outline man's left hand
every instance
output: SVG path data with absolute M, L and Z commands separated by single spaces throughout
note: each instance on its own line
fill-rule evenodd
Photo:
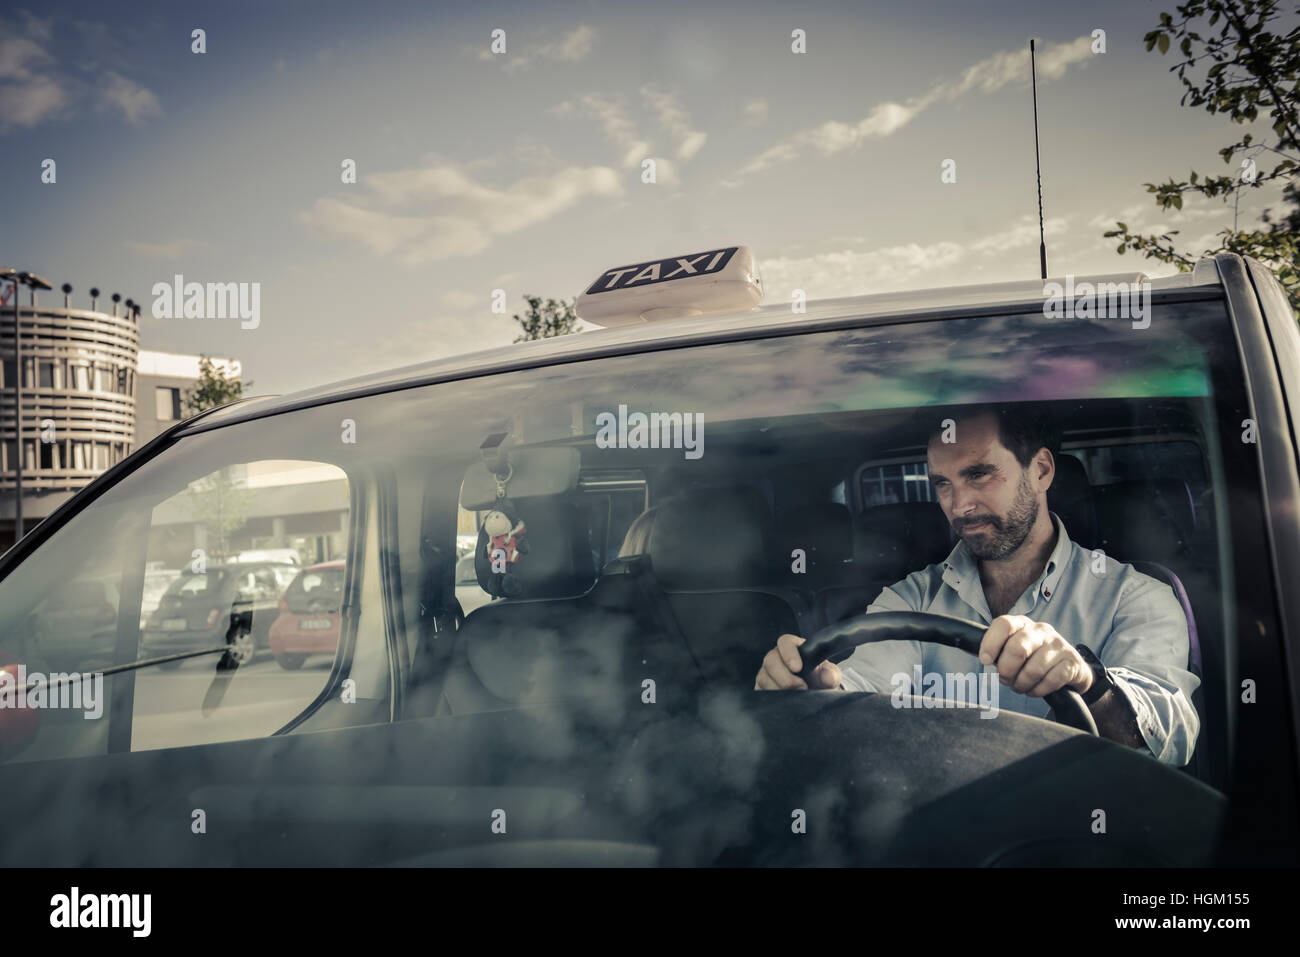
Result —
M 1093 678 L 1092 669 L 1075 648 L 1050 625 L 1017 615 L 1003 615 L 994 620 L 983 636 L 979 652 L 981 664 L 995 664 L 1002 684 L 1017 692 L 1034 697 L 1042 697 L 1066 686 L 1082 694 L 1090 688 Z

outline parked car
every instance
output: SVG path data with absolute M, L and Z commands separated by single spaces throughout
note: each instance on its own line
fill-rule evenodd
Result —
M 140 628 L 144 628 L 148 619 L 156 610 L 161 599 L 171 584 L 183 573 L 178 569 L 158 569 L 146 571 L 143 588 L 141 607 Z
M 1300 331 L 1276 278 L 1257 262 L 1223 253 L 1169 279 L 1125 278 L 1151 294 L 1142 318 L 1053 309 L 1039 280 L 762 307 L 752 256 L 731 248 L 608 270 L 585 292 L 578 313 L 610 328 L 449 358 L 286 396 L 234 403 L 179 424 L 107 471 L 0 558 L 0 646 L 42 614 L 50 591 L 108 565 L 121 570 L 120 647 L 133 635 L 146 542 L 159 505 L 214 470 L 256 461 L 320 462 L 346 475 L 347 507 L 329 513 L 347 561 L 335 658 L 327 675 L 248 670 L 252 639 L 223 668 L 201 657 L 207 682 L 159 681 L 149 661 L 106 679 L 103 723 L 81 720 L 0 754 L 0 789 L 12 827 L 0 847 L 3 866 L 456 865 L 675 865 L 1112 866 L 1299 865 L 1300 846 Z M 1200 733 L 1184 766 L 1062 722 L 1088 707 L 1070 696 L 1049 716 L 922 705 L 914 694 L 755 691 L 755 673 L 780 634 L 857 636 L 874 626 L 864 609 L 903 575 L 942 567 L 953 541 L 926 466 L 927 436 L 953 415 L 986 403 L 1030 404 L 1060 425 L 1050 506 L 1094 562 L 1146 563 L 1186 617 Z M 224 642 L 250 619 L 237 598 L 246 566 L 179 578 L 149 622 L 144 649 Z M 458 565 L 456 530 L 463 511 L 482 512 L 495 557 L 475 553 L 474 581 L 498 599 L 458 614 L 470 565 Z M 954 622 L 903 612 L 875 622 L 878 638 L 936 645 L 953 638 Z M 200 798 L 221 839 L 183 839 Z M 143 721 L 167 731 L 165 745 L 136 746 Z M 273 575 L 251 600 L 278 615 Z M 358 423 L 361 442 L 339 442 L 339 421 Z M 1117 277 L 1078 277 L 1094 291 Z M 296 509 L 306 492 L 276 497 Z
M 286 563 L 250 562 L 210 566 L 202 572 L 185 571 L 167 587 L 142 633 L 141 654 L 145 657 L 156 657 L 228 644 L 227 662 L 251 663 L 258 650 L 268 647 L 270 627 L 276 615 L 281 593 L 299 569 Z M 182 662 L 175 660 L 161 664 L 164 669 L 178 668 Z
M 268 548 L 264 549 L 252 549 L 240 551 L 234 560 L 239 563 L 258 562 L 271 562 L 284 563 L 301 566 L 301 559 L 297 550 L 292 548 Z
M 61 581 L 48 597 L 38 605 L 32 616 L 28 634 L 35 639 L 36 653 L 52 671 L 93 671 L 111 664 L 116 640 L 119 597 L 116 581 L 108 577 L 98 576 Z
M 286 670 L 298 670 L 310 655 L 334 655 L 337 649 L 340 624 L 340 609 L 343 597 L 346 565 L 343 560 L 310 565 L 297 574 L 279 601 L 279 615 L 272 624 L 269 633 L 269 647 L 278 664 Z

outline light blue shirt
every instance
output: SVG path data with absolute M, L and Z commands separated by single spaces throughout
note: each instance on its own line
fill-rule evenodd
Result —
M 1200 682 L 1188 669 L 1189 638 L 1185 614 L 1169 586 L 1097 552 L 1091 552 L 1070 541 L 1060 517 L 1050 513 L 1059 538 L 1039 579 L 1021 595 L 1009 613 L 1052 625 L 1072 645 L 1085 644 L 1098 656 L 1131 706 L 1149 751 L 1162 762 L 1181 767 L 1190 760 L 1199 730 L 1199 718 L 1190 698 Z M 921 695 L 921 689 L 913 687 L 914 667 L 919 663 L 923 673 L 970 675 L 990 671 L 990 677 L 976 680 L 997 682 L 996 669 L 955 648 L 913 641 L 888 641 L 862 645 L 841 665 L 844 689 Z M 931 565 L 882 590 L 866 612 L 909 611 L 946 614 L 991 625 L 992 619 L 975 560 L 963 540 L 958 543 L 944 562 Z M 1049 710 L 1046 702 L 998 685 L 998 708 L 1045 718 Z

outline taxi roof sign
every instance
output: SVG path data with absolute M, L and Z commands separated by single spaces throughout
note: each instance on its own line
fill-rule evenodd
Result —
M 604 272 L 577 298 L 576 313 L 585 321 L 607 327 L 636 324 L 663 319 L 753 308 L 762 300 L 762 288 L 752 251 L 746 246 L 731 246 L 617 267 Z

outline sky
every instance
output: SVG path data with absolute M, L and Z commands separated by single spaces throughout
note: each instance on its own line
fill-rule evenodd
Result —
M 1051 275 L 1174 270 L 1116 249 L 1102 234 L 1118 220 L 1145 232 L 1180 229 L 1180 248 L 1201 252 L 1235 216 L 1231 202 L 1189 203 L 1181 213 L 1161 213 L 1142 184 L 1230 170 L 1216 152 L 1244 131 L 1201 109 L 1182 108 L 1173 57 L 1146 51 L 1141 39 L 1173 2 L 911 2 L 467 3 L 379 1 L 68 2 L 17 3 L 0 14 L 0 264 L 32 271 L 73 290 L 73 306 L 88 307 L 91 286 L 142 302 L 141 348 L 239 358 L 253 394 L 285 393 L 386 368 L 512 343 L 525 294 L 571 299 L 612 266 L 744 243 L 755 251 L 769 304 L 802 289 L 810 299 L 1038 277 L 1038 228 L 1027 41 L 1036 37 L 1043 199 Z M 153 317 L 153 286 L 181 274 L 186 282 L 259 283 L 260 321 Z M 1246 190 L 1236 216 L 1244 227 L 1272 197 Z M 492 312 L 494 290 L 504 291 L 506 314 Z M 1105 30 L 1105 53 L 1094 52 L 1093 31 Z M 205 53 L 194 52 L 193 30 L 204 30 Z M 792 51 L 794 30 L 804 31 L 805 52 Z M 645 160 L 654 159 L 655 182 L 642 181 Z M 492 51 L 494 31 L 504 31 L 504 52 Z M 343 182 L 346 161 L 355 163 L 355 182 Z

